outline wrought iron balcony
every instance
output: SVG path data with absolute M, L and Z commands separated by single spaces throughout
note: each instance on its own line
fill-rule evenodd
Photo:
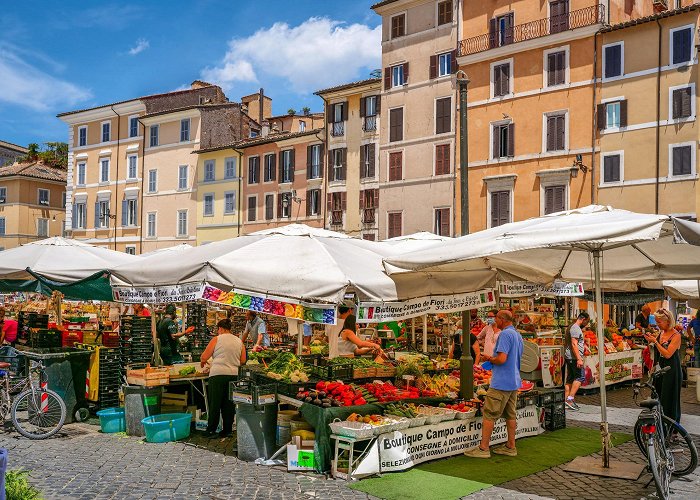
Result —
M 331 134 L 334 137 L 343 136 L 344 134 L 345 122 L 334 122 L 336 123 L 332 123 L 332 127 Z
M 332 210 L 331 213 L 331 224 L 334 225 L 342 225 L 343 223 L 343 211 L 341 210 Z
M 374 224 L 376 221 L 376 217 L 375 208 L 365 208 L 364 210 L 363 208 L 363 213 L 362 220 L 364 224 Z
M 570 30 L 602 23 L 605 19 L 605 5 L 595 5 L 573 11 L 566 14 L 553 16 L 510 27 L 504 30 L 498 30 L 462 40 L 459 43 L 458 56 L 464 56 L 474 54 L 498 47 L 534 39 Z
M 377 125 L 377 117 L 378 116 L 375 115 L 371 116 L 366 116 L 364 117 L 363 126 L 363 131 L 367 132 L 372 131 L 376 131 Z

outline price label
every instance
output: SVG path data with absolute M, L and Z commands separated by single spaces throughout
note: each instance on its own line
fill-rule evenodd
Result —
M 411 375 L 403 375 L 402 377 L 404 380 L 411 381 L 415 380 L 415 376 Z

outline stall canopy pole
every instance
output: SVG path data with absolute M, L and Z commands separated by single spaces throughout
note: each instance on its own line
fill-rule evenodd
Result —
M 423 331 L 422 352 L 427 354 L 428 350 L 428 341 L 427 343 L 428 335 L 428 330 L 427 332 L 428 324 L 428 316 L 424 314 L 423 319 Z
M 471 355 L 470 342 L 470 311 L 466 310 L 462 312 L 462 354 L 460 358 L 460 397 L 464 400 L 469 400 L 473 398 L 473 372 L 474 360 Z
M 411 318 L 411 328 L 412 340 L 412 344 L 415 348 L 416 340 L 416 324 L 415 317 L 413 318 Z
M 594 264 L 594 279 L 596 307 L 596 316 L 598 344 L 599 367 L 598 370 L 600 385 L 601 423 L 601 435 L 603 443 L 603 468 L 609 468 L 610 450 L 610 438 L 608 429 L 606 401 L 605 357 L 605 351 L 604 347 L 605 339 L 603 327 L 603 309 L 600 276 L 600 269 L 601 251 L 598 249 L 593 252 Z
M 303 322 L 294 320 L 294 324 L 297 332 L 297 352 L 296 350 L 297 355 L 301 356 L 303 352 Z

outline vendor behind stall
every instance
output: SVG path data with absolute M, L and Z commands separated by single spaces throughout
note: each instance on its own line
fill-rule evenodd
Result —
M 462 355 L 462 336 L 463 334 L 462 321 L 458 320 L 455 325 L 456 329 L 448 355 L 448 359 L 460 359 Z M 469 335 L 469 342 L 471 355 L 475 365 L 479 365 L 481 356 L 477 336 L 470 332 Z
M 14 346 L 15 342 L 17 338 L 18 329 L 18 325 L 17 321 L 10 319 L 5 318 L 6 311 L 4 307 L 0 307 L 0 346 L 6 343 Z
M 159 322 L 156 327 L 157 337 L 160 343 L 160 356 L 164 365 L 170 365 L 183 362 L 183 360 L 177 349 L 178 343 L 177 339 L 185 335 L 187 331 L 178 332 L 179 328 L 176 319 L 176 310 L 175 305 L 171 304 L 166 307 L 165 315 Z
M 345 318 L 342 329 L 338 336 L 338 355 L 341 356 L 353 357 L 369 353 L 380 353 L 381 349 L 379 345 L 371 342 L 365 341 L 359 338 L 356 333 L 356 317 L 351 314 Z
M 243 333 L 240 340 L 245 344 L 250 334 L 252 341 L 253 339 L 254 350 L 259 350 L 263 347 L 269 347 L 270 343 L 266 325 L 263 319 L 258 316 L 256 312 L 252 311 L 247 311 L 246 316 L 247 322 Z
M 651 309 L 649 305 L 644 305 L 641 310 L 640 314 L 636 316 L 635 321 L 635 328 L 640 329 L 648 329 L 650 324 L 650 317 Z
M 151 316 L 151 312 L 143 305 L 145 304 L 134 304 L 133 307 L 134 315 L 142 317 L 149 317 Z

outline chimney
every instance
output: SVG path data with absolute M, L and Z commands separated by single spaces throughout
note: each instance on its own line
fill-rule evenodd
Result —
M 266 137 L 269 135 L 270 131 L 270 126 L 269 121 L 265 120 L 261 123 L 262 130 L 261 131 L 261 135 L 262 137 Z
M 264 103 L 264 89 L 261 87 L 259 91 L 259 116 L 258 123 L 262 123 L 263 119 L 264 119 L 263 109 Z
M 211 84 L 203 81 L 201 80 L 194 80 L 191 84 L 191 88 L 192 90 L 199 89 L 211 86 Z

